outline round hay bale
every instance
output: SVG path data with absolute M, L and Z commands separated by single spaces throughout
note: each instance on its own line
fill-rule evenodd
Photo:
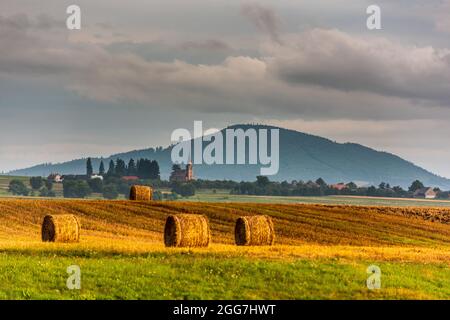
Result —
M 235 239 L 236 245 L 243 246 L 252 246 L 273 245 L 275 238 L 275 233 L 273 223 L 271 217 L 264 215 L 257 215 L 255 216 L 246 216 L 238 218 L 236 222 L 235 229 Z
M 130 200 L 143 201 L 148 201 L 152 200 L 152 194 L 153 196 L 152 188 L 148 186 L 134 185 L 130 188 L 130 194 L 129 198 Z
M 42 241 L 47 242 L 79 242 L 81 226 L 79 221 L 77 217 L 68 213 L 63 215 L 49 215 L 45 216 L 42 225 L 41 234 L 42 232 Z
M 188 214 L 179 214 L 177 215 L 171 215 L 167 218 L 164 231 L 164 242 L 167 247 L 208 247 L 211 237 L 209 223 L 207 217 L 202 215 Z

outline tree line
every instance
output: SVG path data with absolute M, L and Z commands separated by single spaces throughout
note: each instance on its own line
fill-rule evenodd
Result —
M 63 183 L 63 196 L 70 198 L 85 198 L 93 193 L 102 194 L 105 199 L 116 199 L 121 193 L 127 198 L 131 184 L 137 183 L 150 186 L 155 189 L 162 188 L 170 188 L 171 194 L 154 191 L 154 199 L 176 199 L 177 195 L 184 196 L 194 196 L 197 189 L 222 190 L 228 190 L 231 194 L 248 195 L 291 196 L 309 196 L 348 195 L 382 197 L 413 198 L 415 191 L 425 187 L 423 183 L 417 180 L 413 182 L 409 188 L 405 189 L 399 186 L 392 186 L 388 183 L 383 182 L 376 186 L 359 187 L 353 182 L 348 183 L 340 190 L 334 186 L 327 184 L 321 177 L 315 181 L 286 181 L 280 182 L 270 181 L 266 176 L 258 176 L 255 182 L 239 182 L 228 180 L 195 180 L 187 182 L 174 182 L 164 181 L 159 178 L 159 166 L 156 161 L 145 159 L 139 159 L 135 165 L 131 158 L 127 166 L 120 158 L 108 166 L 112 169 L 103 174 L 103 179 L 80 178 L 80 176 L 65 176 Z M 14 179 L 10 181 L 9 190 L 13 194 L 22 196 L 35 195 L 54 198 L 55 194 L 52 182 L 41 177 L 31 177 L 29 181 L 30 189 L 25 183 L 23 179 Z M 449 192 L 434 188 L 438 199 L 449 199 Z M 122 179 L 124 172 L 128 175 L 135 172 L 140 181 L 127 181 Z M 88 168 L 93 166 L 89 158 L 86 164 Z M 148 178 L 144 179 L 140 177 L 157 177 L 157 179 Z M 101 161 L 99 169 L 103 166 Z M 144 167 L 147 171 L 143 174 Z
M 53 189 L 53 183 L 41 177 L 31 177 L 29 180 L 29 184 L 31 187 L 31 189 L 25 184 L 23 180 L 19 179 L 12 179 L 9 184 L 9 192 L 15 195 L 28 196 L 33 196 L 37 195 L 43 197 L 55 197 L 56 195 Z
M 160 181 L 160 169 L 157 161 L 144 158 L 139 159 L 136 161 L 131 158 L 127 163 L 123 160 L 119 158 L 115 160 L 110 160 L 108 169 L 105 173 L 105 167 L 103 161 L 100 162 L 98 173 L 102 178 L 91 178 L 94 173 L 91 158 L 88 158 L 86 162 L 86 172 L 87 180 L 79 179 L 76 175 L 74 178 L 70 177 L 64 179 L 63 184 L 63 196 L 69 198 L 83 198 L 88 196 L 93 193 L 101 193 L 105 199 L 117 199 L 121 193 L 127 198 L 131 184 L 137 183 L 134 181 L 126 181 L 122 178 L 126 176 L 137 176 L 140 180 L 139 184 L 146 184 L 151 185 L 153 181 Z
M 157 161 L 144 158 L 139 159 L 136 161 L 132 158 L 128 161 L 128 165 L 123 159 L 117 158 L 115 161 L 111 159 L 109 162 L 109 166 L 107 171 L 105 173 L 105 168 L 103 160 L 101 160 L 98 171 L 98 174 L 102 176 L 113 176 L 117 177 L 130 176 L 136 176 L 142 179 L 160 180 L 160 169 L 159 165 Z M 91 158 L 88 158 L 86 162 L 86 175 L 89 177 L 94 174 Z
M 295 181 L 289 182 L 285 181 L 281 182 L 272 182 L 265 176 L 258 176 L 256 181 L 252 182 L 241 182 L 236 184 L 231 190 L 231 194 L 250 195 L 290 196 L 314 196 L 337 195 L 372 196 L 377 197 L 388 197 L 409 198 L 413 197 L 416 191 L 425 187 L 421 181 L 417 180 L 412 183 L 410 187 L 406 190 L 399 186 L 392 186 L 388 183 L 383 182 L 376 186 L 371 186 L 359 187 L 353 182 L 345 184 L 341 190 L 332 185 L 328 185 L 321 177 L 315 181 Z M 449 192 L 440 190 L 438 187 L 433 190 L 437 193 L 437 198 L 445 199 L 449 199 Z

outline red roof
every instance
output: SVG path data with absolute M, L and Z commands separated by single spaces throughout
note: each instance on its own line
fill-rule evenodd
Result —
M 345 189 L 348 187 L 343 183 L 337 183 L 339 184 L 334 184 L 330 186 L 332 188 L 340 191 Z
M 132 180 L 139 180 L 139 177 L 137 176 L 123 176 L 122 179 L 125 180 L 129 181 Z

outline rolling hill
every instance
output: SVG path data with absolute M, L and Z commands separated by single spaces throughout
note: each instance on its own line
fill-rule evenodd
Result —
M 426 185 L 450 190 L 450 179 L 438 176 L 410 162 L 390 153 L 378 151 L 359 144 L 351 143 L 337 143 L 325 138 L 287 129 L 279 128 L 280 132 L 280 168 L 278 174 L 270 177 L 273 181 L 294 180 L 314 180 L 321 177 L 329 183 L 346 182 L 354 181 L 363 184 L 376 185 L 382 182 L 408 187 L 416 178 Z M 195 177 L 203 179 L 227 179 L 239 181 L 253 181 L 260 172 L 260 165 L 203 165 L 194 165 Z M 103 159 L 105 166 L 110 159 L 123 158 L 126 162 L 131 158 L 149 158 L 159 161 L 162 178 L 167 179 L 172 166 L 171 157 L 172 146 L 164 148 L 161 147 L 130 151 L 125 153 L 115 154 Z M 85 172 L 85 159 L 78 159 L 66 162 L 53 164 L 41 164 L 32 167 L 9 172 L 14 175 L 37 176 L 45 176 L 53 172 L 64 174 L 80 174 Z M 228 128 L 241 128 L 245 130 L 249 128 L 262 129 L 269 129 L 277 127 L 258 125 L 235 125 Z M 94 168 L 98 168 L 101 158 L 92 158 Z

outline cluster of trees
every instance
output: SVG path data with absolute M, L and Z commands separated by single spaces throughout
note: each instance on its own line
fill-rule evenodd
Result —
M 194 184 L 190 182 L 186 182 L 184 183 L 172 183 L 171 186 L 171 192 L 175 194 L 177 194 L 181 196 L 186 197 L 195 195 L 195 193 L 196 189 Z
M 156 188 L 170 188 L 171 193 L 154 192 L 154 200 L 174 200 L 181 196 L 185 197 L 195 195 L 197 189 L 222 190 L 230 190 L 231 194 L 250 195 L 297 196 L 353 195 L 364 196 L 409 198 L 414 196 L 415 191 L 424 188 L 424 184 L 416 179 L 407 190 L 399 186 L 392 186 L 388 183 L 381 183 L 377 186 L 359 187 L 353 182 L 348 183 L 340 189 L 326 183 L 322 178 L 312 181 L 272 182 L 265 176 L 258 176 L 255 182 L 237 182 L 229 180 L 195 180 L 187 182 L 172 182 L 160 180 L 159 166 L 157 162 L 146 159 L 139 159 L 136 163 L 131 158 L 127 165 L 120 159 L 110 162 L 109 169 L 105 174 L 103 162 L 100 163 L 99 173 L 103 175 L 103 179 L 97 178 L 89 178 L 93 173 L 91 160 L 87 159 L 87 176 L 65 176 L 63 183 L 63 196 L 69 198 L 85 198 L 93 193 L 102 194 L 105 199 L 116 199 L 122 194 L 127 198 L 131 185 L 137 183 L 136 181 L 127 181 L 121 178 L 126 175 L 134 175 L 140 178 L 138 183 Z M 28 186 L 23 179 L 12 179 L 9 184 L 9 190 L 12 194 L 24 196 L 35 195 L 46 197 L 54 197 L 53 183 L 41 177 L 30 177 Z M 442 191 L 437 188 L 433 189 L 441 199 L 449 199 L 450 191 Z
M 121 193 L 126 197 L 128 196 L 131 184 L 129 182 L 125 181 L 118 177 L 112 176 L 105 176 L 103 180 L 98 178 L 83 180 L 85 179 L 69 178 L 65 178 L 63 182 L 63 193 L 64 197 L 71 198 L 84 198 L 94 193 L 98 193 L 102 194 L 104 198 L 109 199 L 114 199 L 118 198 Z
M 321 178 L 314 181 L 295 181 L 289 182 L 285 181 L 281 182 L 272 182 L 265 176 L 258 176 L 256 182 L 241 182 L 236 184 L 232 189 L 231 194 L 252 195 L 296 196 L 313 196 L 336 195 L 347 195 L 406 198 L 413 197 L 415 191 L 424 187 L 423 183 L 417 180 L 412 183 L 410 187 L 406 190 L 399 186 L 392 186 L 387 183 L 380 183 L 379 186 L 359 187 L 353 182 L 347 183 L 343 189 L 339 190 L 329 185 Z M 435 190 L 438 194 L 438 198 L 449 198 L 449 192 L 444 192 L 436 188 Z
M 63 193 L 64 197 L 69 198 L 84 198 L 92 193 L 92 189 L 89 186 L 87 182 L 83 180 L 71 179 L 65 179 L 63 182 Z
M 14 179 L 10 181 L 9 186 L 9 192 L 10 192 L 15 195 L 18 195 L 27 196 L 30 194 L 30 190 L 25 184 L 22 180 Z
M 123 159 L 117 158 L 116 161 L 110 160 L 108 169 L 105 173 L 105 167 L 103 161 L 100 162 L 99 171 L 99 175 L 106 176 L 118 177 L 129 176 L 136 176 L 142 179 L 160 180 L 160 170 L 158 162 L 155 160 L 151 160 L 142 158 L 135 161 L 134 159 L 130 159 L 127 165 Z M 92 163 L 89 157 L 86 164 L 86 171 L 88 176 L 91 176 L 93 173 Z
M 173 192 L 169 193 L 163 193 L 160 191 L 157 190 L 153 192 L 153 200 L 159 201 L 162 200 L 167 200 L 171 201 L 176 200 L 180 197 L 179 196 L 178 194 Z
M 29 184 L 31 188 L 28 187 L 23 180 L 15 179 L 11 180 L 9 184 L 9 192 L 15 195 L 27 196 L 31 195 L 32 196 L 38 195 L 44 197 L 55 197 L 55 192 L 51 189 L 53 189 L 53 183 L 41 177 L 31 177 L 29 180 Z
M 124 160 L 119 158 L 114 161 L 110 160 L 108 169 L 105 173 L 104 161 L 100 162 L 98 173 L 103 179 L 97 178 L 89 179 L 94 173 L 91 159 L 89 157 L 86 162 L 86 180 L 76 176 L 68 176 L 64 178 L 63 185 L 63 193 L 64 197 L 73 198 L 84 198 L 94 193 L 101 193 L 105 199 L 117 199 L 121 193 L 127 198 L 132 183 L 137 183 L 123 180 L 122 177 L 127 176 L 136 176 L 141 179 L 140 184 L 147 185 L 159 184 L 154 182 L 160 181 L 160 171 L 158 161 L 141 158 L 137 160 L 131 159 L 126 164 Z
M 231 194 L 250 195 L 296 196 L 310 196 L 343 195 L 369 196 L 378 197 L 390 197 L 409 198 L 413 197 L 414 192 L 425 187 L 423 183 L 417 180 L 412 183 L 410 187 L 406 190 L 399 186 L 392 186 L 388 183 L 381 182 L 378 186 L 359 187 L 353 182 L 347 183 L 343 189 L 339 190 L 326 183 L 322 178 L 312 181 L 272 182 L 265 176 L 258 176 L 256 181 L 252 182 L 237 182 L 229 180 L 195 180 L 188 182 L 173 182 L 169 183 L 172 193 L 184 196 L 194 196 L 197 189 L 221 190 L 231 190 Z M 435 188 L 439 199 L 449 199 L 449 193 Z M 159 187 L 167 187 L 167 182 L 161 181 Z

